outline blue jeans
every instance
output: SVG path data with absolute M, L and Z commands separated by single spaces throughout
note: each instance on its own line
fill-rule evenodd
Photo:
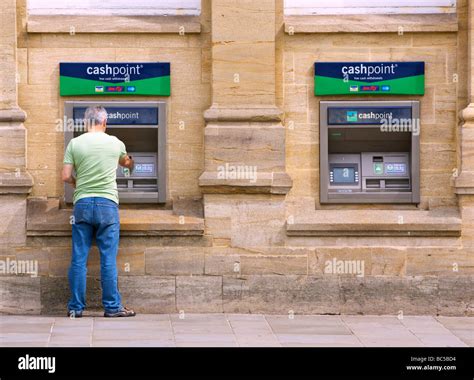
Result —
M 88 256 L 94 237 L 100 252 L 102 299 L 103 306 L 106 312 L 116 312 L 122 308 L 120 294 L 118 288 L 118 277 L 116 261 L 118 250 L 120 226 L 118 206 L 114 201 L 100 197 L 89 197 L 78 200 L 74 206 L 74 218 L 72 226 L 72 258 L 69 270 L 69 283 L 71 291 L 71 297 L 68 303 L 68 311 L 80 312 L 85 308 L 87 264 Z

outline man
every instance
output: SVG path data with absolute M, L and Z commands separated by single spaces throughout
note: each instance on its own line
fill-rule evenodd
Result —
M 117 164 L 129 169 L 133 169 L 134 163 L 132 158 L 127 155 L 125 145 L 117 137 L 106 134 L 107 112 L 103 107 L 90 107 L 85 110 L 84 122 L 87 132 L 71 140 L 66 149 L 62 174 L 62 180 L 75 188 L 73 201 L 74 205 L 74 218 L 72 224 L 72 258 L 69 273 L 69 281 L 71 292 L 71 297 L 68 303 L 68 316 L 81 317 L 85 307 L 87 262 L 89 252 L 94 236 L 100 252 L 102 299 L 105 317 L 130 317 L 135 316 L 135 312 L 122 306 L 120 294 L 118 288 L 118 278 L 116 260 L 118 250 L 120 229 L 116 175 Z M 73 175 L 74 169 L 76 173 L 76 179 Z

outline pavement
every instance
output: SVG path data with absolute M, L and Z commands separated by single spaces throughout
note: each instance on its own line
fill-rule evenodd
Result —
M 400 318 L 395 316 L 283 315 L 251 314 L 142 314 L 132 318 L 123 318 L 111 319 L 95 316 L 72 319 L 64 317 L 0 315 L 0 346 L 5 347 L 21 346 L 26 347 L 79 347 L 234 347 L 371 347 L 463 347 L 474 346 L 474 317 L 453 317 L 407 316 Z

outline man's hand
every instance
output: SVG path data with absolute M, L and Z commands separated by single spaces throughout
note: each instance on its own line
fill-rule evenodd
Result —
M 134 166 L 134 161 L 131 156 L 126 155 L 119 160 L 119 165 L 121 166 L 129 169 L 132 170 Z
M 72 174 L 73 172 L 73 165 L 71 164 L 65 164 L 63 165 L 62 174 L 62 181 L 71 184 L 75 189 L 76 185 L 76 180 Z

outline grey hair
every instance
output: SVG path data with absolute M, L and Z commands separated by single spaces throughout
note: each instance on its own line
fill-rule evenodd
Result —
M 88 107 L 85 111 L 84 117 L 84 121 L 87 126 L 93 126 L 100 125 L 105 121 L 107 120 L 107 112 L 103 106 L 90 106 L 92 107 Z

